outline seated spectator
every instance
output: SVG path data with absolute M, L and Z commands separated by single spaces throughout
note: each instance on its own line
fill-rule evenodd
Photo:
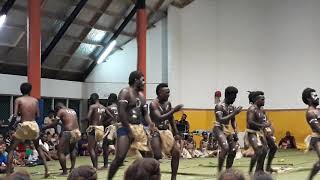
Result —
M 39 155 L 36 149 L 35 148 L 34 144 L 31 142 L 29 146 L 29 147 L 31 151 L 31 153 L 28 157 L 26 164 L 28 166 L 34 166 L 40 164 Z
M 32 153 L 31 144 L 29 143 L 24 146 L 26 146 L 26 150 L 25 155 L 26 153 L 26 159 L 28 159 L 31 154 L 32 156 Z
M 83 133 L 80 140 L 78 142 L 78 153 L 80 156 L 84 156 L 88 155 L 88 145 L 87 134 L 85 133 Z
M 286 136 L 280 140 L 279 144 L 279 148 L 284 149 L 295 149 L 297 148 L 296 143 L 294 136 L 291 136 L 291 134 L 288 130 L 286 133 Z
M 6 146 L 9 147 L 10 147 L 11 143 L 13 137 L 12 137 L 14 133 L 15 132 L 10 130 L 8 133 L 8 134 L 5 139 Z
M 200 150 L 203 152 L 205 152 L 207 149 L 209 142 L 208 133 L 204 131 L 203 133 L 202 131 L 202 138 L 200 142 Z
M 5 173 L 7 168 L 6 164 L 7 162 L 8 153 L 4 150 L 6 149 L 5 146 L 6 146 L 4 142 L 5 141 L 0 141 L 0 173 Z
M 125 172 L 124 179 L 125 180 L 142 180 L 146 179 L 151 180 L 159 180 L 161 179 L 160 168 L 160 162 L 152 158 L 143 158 L 141 159 L 135 160 L 127 169 Z
M 24 161 L 26 157 L 26 148 L 24 144 L 25 143 L 20 143 L 17 147 L 17 151 L 19 156 L 18 157 L 18 161 L 22 163 L 19 164 L 22 166 L 24 166 Z
M 16 166 L 23 166 L 25 165 L 24 161 L 25 155 L 25 148 L 23 148 L 24 150 L 24 152 L 21 152 L 20 148 L 19 150 L 19 144 L 14 151 L 13 154 L 13 164 Z
M 51 157 L 50 150 L 48 142 L 48 139 L 46 134 L 44 134 L 42 135 L 41 136 L 39 140 L 39 144 L 42 149 L 43 152 L 45 156 L 47 161 L 50 161 L 54 159 Z
M 218 180 L 245 180 L 245 178 L 242 172 L 239 171 L 232 168 L 228 169 L 222 172 L 219 177 Z
M 45 117 L 44 121 L 44 125 L 46 125 L 51 124 L 53 119 L 54 119 L 54 114 L 56 113 L 52 110 L 50 110 L 48 114 L 48 117 Z M 51 129 L 46 129 L 45 131 L 46 135 L 48 133 L 52 135 L 55 133 L 55 129 L 53 128 L 49 128 Z
M 269 174 L 263 171 L 260 171 L 256 172 L 253 176 L 252 180 L 273 180 L 272 176 Z
M 73 169 L 71 173 L 69 175 L 67 179 L 68 180 L 97 180 L 97 171 L 94 167 L 87 165 L 82 165 L 84 166 L 80 166 L 77 168 Z
M 55 151 L 56 149 L 57 151 L 57 147 L 59 143 L 59 137 L 57 133 L 55 133 L 50 140 L 51 143 Z
M 212 143 L 210 143 L 210 138 L 209 140 L 208 134 L 207 132 L 203 132 L 202 135 L 203 139 L 200 142 L 200 150 L 202 153 L 203 154 L 202 157 L 215 157 L 215 156 L 217 153 L 217 149 L 212 148 Z
M 213 136 L 213 133 L 210 133 L 209 137 L 209 141 L 208 148 L 207 149 L 211 151 L 215 151 L 219 149 L 217 148 L 219 148 L 217 139 Z
M 185 131 L 184 133 L 189 133 L 189 127 L 190 129 L 189 123 L 186 118 L 187 118 L 187 115 L 185 114 L 183 114 L 179 123 L 179 125 L 185 125 L 186 130 Z
M 5 142 L 5 140 L 3 134 L 0 134 L 0 142 Z
M 189 135 L 187 140 L 184 143 L 184 148 L 182 152 L 183 158 L 187 158 L 188 159 L 196 157 L 200 157 L 202 155 L 201 151 L 196 150 L 196 144 L 193 138 L 193 135 Z

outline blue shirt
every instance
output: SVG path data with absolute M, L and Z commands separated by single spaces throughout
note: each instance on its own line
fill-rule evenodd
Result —
M 1 154 L 0 155 L 0 164 L 5 163 L 7 163 L 7 155 L 3 153 Z

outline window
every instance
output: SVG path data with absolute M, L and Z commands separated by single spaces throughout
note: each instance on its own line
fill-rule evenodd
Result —
M 64 104 L 66 107 L 67 99 L 61 99 L 55 98 L 54 101 L 54 108 L 59 102 Z
M 52 98 L 43 98 L 44 104 L 44 109 L 43 112 L 44 110 L 43 114 L 45 118 L 46 116 L 47 118 L 49 111 L 54 109 L 54 107 L 52 107 Z
M 69 99 L 69 107 L 68 108 L 74 109 L 76 112 L 79 120 L 80 112 L 80 100 L 75 100 Z
M 10 111 L 10 106 L 11 102 L 10 104 L 11 97 L 9 96 L 0 96 L 0 110 L 1 108 L 0 115 L 0 119 L 5 121 L 4 122 L 5 124 L 8 123 L 8 120 L 11 114 Z

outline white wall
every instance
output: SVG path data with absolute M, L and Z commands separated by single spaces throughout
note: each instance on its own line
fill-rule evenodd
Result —
M 123 47 L 124 51 L 118 51 L 109 57 L 107 61 L 95 67 L 95 68 L 85 81 L 85 89 L 84 97 L 89 97 L 91 93 L 95 92 L 99 94 L 101 97 L 106 98 L 110 93 L 114 93 L 118 94 L 120 90 L 128 85 L 129 73 L 137 69 L 137 44 L 136 40 L 133 40 Z M 163 59 L 164 59 L 162 50 L 165 42 L 164 31 L 166 27 L 166 21 L 162 20 L 156 24 L 156 27 L 148 30 L 147 35 L 147 77 L 146 81 L 147 85 L 147 98 L 155 98 L 155 86 L 163 80 Z
M 246 90 L 264 90 L 266 95 L 266 108 L 302 108 L 306 107 L 301 101 L 301 92 L 307 85 L 319 90 L 320 86 L 317 80 L 318 68 L 320 64 L 319 60 L 320 38 L 319 34 L 320 26 L 316 18 L 320 16 L 320 1 L 310 0 L 217 0 L 198 0 L 183 9 L 170 8 L 168 14 L 168 31 L 169 85 L 178 90 L 174 93 L 177 98 L 171 99 L 177 103 L 184 103 L 186 108 L 213 108 L 213 94 L 215 90 L 223 90 L 226 86 L 231 85 L 237 86 L 240 92 L 236 103 L 247 107 L 248 102 Z
M 77 99 L 82 99 L 83 97 L 83 83 L 79 82 L 69 81 L 57 80 L 41 78 L 41 96 L 52 97 L 72 98 Z M 21 83 L 26 82 L 27 82 L 27 77 L 14 75 L 0 74 L 0 94 L 17 95 L 21 95 L 20 91 L 20 87 Z

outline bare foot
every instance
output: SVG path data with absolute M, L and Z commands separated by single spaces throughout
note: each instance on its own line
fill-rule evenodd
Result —
M 50 175 L 51 174 L 46 171 L 44 175 L 44 178 L 48 178 Z

